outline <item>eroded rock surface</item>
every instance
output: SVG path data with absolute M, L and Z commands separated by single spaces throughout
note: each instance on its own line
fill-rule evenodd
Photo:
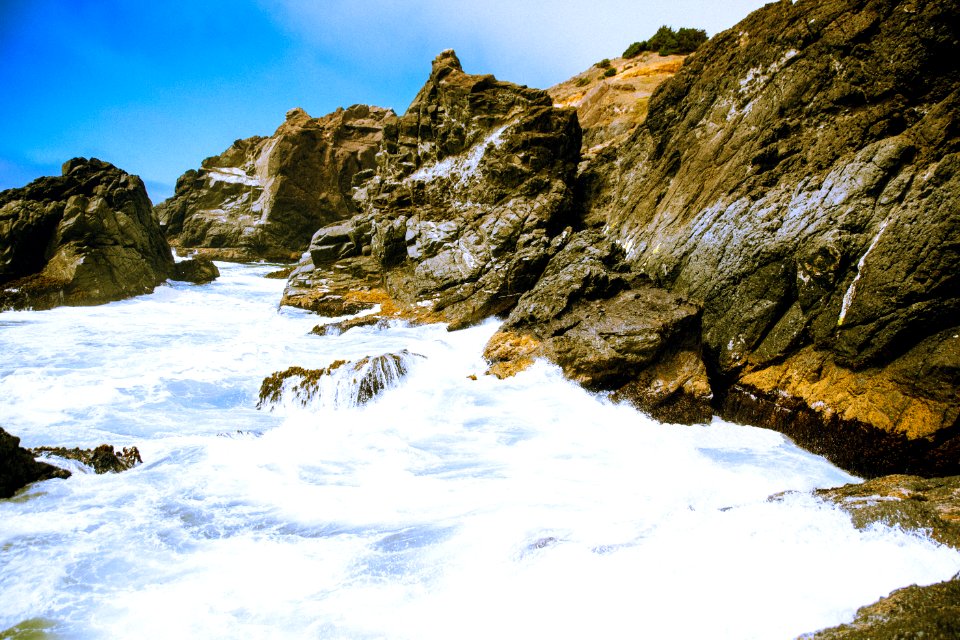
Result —
M 864 459 L 857 471 L 869 475 L 907 469 L 927 475 L 958 472 L 960 336 L 960 140 L 960 59 L 957 55 L 960 6 L 943 0 L 903 3 L 862 0 L 801 1 L 769 4 L 700 48 L 651 98 L 647 118 L 624 145 L 600 155 L 586 172 L 588 222 L 601 226 L 624 250 L 631 269 L 648 275 L 654 284 L 702 307 L 702 345 L 723 412 L 733 420 L 778 428 L 798 420 L 821 432 L 819 450 L 836 460 Z
M 77 158 L 64 163 L 62 176 L 41 178 L 24 187 L 0 192 L 0 308 L 24 308 L 45 309 L 61 305 L 93 305 L 148 293 L 173 274 L 174 266 L 170 249 L 162 233 L 141 179 L 100 160 Z
M 350 217 L 356 210 L 350 199 L 353 178 L 358 172 L 373 169 L 379 148 L 384 121 L 394 114 L 391 110 L 355 104 L 320 118 L 312 118 L 302 109 L 291 109 L 283 123 L 272 136 L 238 140 L 222 154 L 203 160 L 200 170 L 189 170 L 178 179 L 175 195 L 156 208 L 167 235 L 179 246 L 218 249 L 217 257 L 237 259 L 296 259 L 306 247 L 313 233 L 324 225 Z
M 509 310 L 537 278 L 549 259 L 552 238 L 570 223 L 573 179 L 579 155 L 580 131 L 573 109 L 555 109 L 548 93 L 499 81 L 495 77 L 465 74 L 452 50 L 435 59 L 430 77 L 403 116 L 385 121 L 376 171 L 359 175 L 354 200 L 360 212 L 350 220 L 320 229 L 314 235 L 284 297 L 284 303 L 313 308 L 320 303 L 331 266 L 353 265 L 362 275 L 359 288 L 369 288 L 368 275 L 380 280 L 383 291 L 398 303 L 429 310 L 457 328 Z M 332 287 L 333 295 L 342 297 L 342 289 Z

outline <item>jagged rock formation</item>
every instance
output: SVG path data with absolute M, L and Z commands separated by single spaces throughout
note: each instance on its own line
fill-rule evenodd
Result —
M 361 211 L 349 221 L 319 229 L 285 293 L 284 303 L 316 309 L 343 299 L 344 288 L 328 283 L 332 264 L 356 272 L 364 288 L 379 278 L 389 296 L 407 305 L 422 304 L 457 327 L 509 310 L 537 278 L 556 247 L 550 241 L 572 222 L 572 187 L 580 146 L 580 130 L 573 109 L 554 109 L 548 93 L 496 80 L 493 76 L 466 75 L 452 50 L 435 59 L 430 77 L 402 117 L 386 120 L 377 171 L 363 174 L 353 198 Z
M 710 420 L 712 396 L 704 365 L 699 355 L 700 310 L 667 291 L 650 286 L 647 279 L 634 277 L 622 262 L 623 251 L 594 231 L 574 235 L 548 264 L 540 280 L 520 300 L 485 350 L 485 358 L 493 364 L 489 372 L 497 376 L 511 375 L 537 357 L 545 357 L 559 365 L 570 378 L 593 390 L 615 390 L 614 399 L 626 400 L 660 420 L 671 422 L 701 422 Z
M 141 179 L 100 160 L 76 158 L 63 164 L 63 176 L 41 178 L 24 187 L 0 192 L 0 308 L 28 308 L 43 309 L 61 305 L 93 305 L 150 292 L 173 273 L 173 257 L 160 229 Z
M 357 212 L 350 199 L 352 182 L 356 173 L 374 168 L 385 119 L 393 115 L 392 110 L 355 105 L 318 118 L 311 118 L 303 109 L 293 109 L 272 136 L 238 140 L 222 154 L 204 160 L 200 169 L 187 171 L 178 179 L 174 197 L 155 207 L 166 234 L 173 243 L 183 247 L 217 248 L 230 258 L 296 259 L 306 247 L 313 233 L 322 226 L 347 218 Z
M 580 124 L 583 130 L 583 154 L 588 158 L 605 148 L 622 143 L 646 117 L 649 100 L 656 88 L 679 70 L 686 56 L 680 55 L 659 56 L 656 52 L 646 52 L 634 58 L 617 58 L 610 60 L 610 67 L 593 67 L 547 90 L 557 107 L 576 107 Z M 615 73 L 608 76 L 608 69 L 613 69 Z
M 47 463 L 36 461 L 33 454 L 19 446 L 20 439 L 10 434 L 0 427 L 0 499 L 10 498 L 21 488 L 31 483 L 52 478 L 68 478 L 70 473 Z
M 700 48 L 650 99 L 648 117 L 624 145 L 601 154 L 585 173 L 587 224 L 600 227 L 623 248 L 629 268 L 703 309 L 701 338 L 719 408 L 730 419 L 781 429 L 804 446 L 867 476 L 898 471 L 939 475 L 960 471 L 960 294 L 960 171 L 960 60 L 957 55 L 960 6 L 944 0 L 893 3 L 877 0 L 800 1 L 769 4 Z
M 366 357 L 356 361 L 338 360 L 321 369 L 306 369 L 296 366 L 275 373 L 263 380 L 259 395 L 258 408 L 278 406 L 285 401 L 298 403 L 302 407 L 314 402 L 329 408 L 346 408 L 365 404 L 396 384 L 408 373 L 410 365 L 414 360 L 424 357 L 406 350 L 396 353 L 390 353 L 372 357 Z

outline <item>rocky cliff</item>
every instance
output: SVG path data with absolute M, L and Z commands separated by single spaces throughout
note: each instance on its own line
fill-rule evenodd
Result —
M 168 245 L 162 234 L 141 179 L 100 160 L 76 158 L 63 164 L 63 176 L 41 178 L 24 187 L 0 192 L 0 309 L 27 308 L 43 309 L 61 305 L 85 305 L 98 304 L 150 292 L 174 273 L 174 262 Z
M 582 175 L 584 223 L 623 251 L 622 264 L 607 273 L 628 273 L 703 310 L 690 347 L 701 355 L 717 409 L 730 419 L 777 428 L 850 470 L 869 475 L 899 471 L 938 475 L 960 471 L 960 313 L 960 161 L 958 139 L 960 60 L 956 56 L 960 7 L 954 2 L 936 1 L 897 3 L 866 0 L 799 1 L 770 4 L 700 48 L 650 99 L 647 119 L 624 143 L 601 153 Z M 625 289 L 621 284 L 605 291 L 599 286 L 566 298 L 549 320 L 523 321 L 524 299 L 506 325 L 538 340 L 562 338 L 570 332 L 556 323 L 580 297 L 611 301 Z M 575 326 L 603 349 L 622 342 L 623 332 L 600 321 Z M 648 373 L 646 387 L 661 387 L 671 379 Z M 544 289 L 539 297 L 548 298 L 563 290 Z M 689 366 L 672 385 L 685 381 Z
M 376 169 L 359 174 L 354 200 L 360 212 L 348 221 L 318 230 L 291 281 L 283 302 L 322 311 L 330 315 L 355 312 L 365 296 L 343 297 L 359 288 L 367 290 L 372 301 L 375 289 L 399 303 L 432 313 L 432 318 L 450 321 L 455 328 L 509 310 L 539 276 L 551 254 L 555 253 L 560 232 L 572 222 L 573 183 L 580 149 L 580 129 L 573 109 L 555 109 L 548 93 L 496 80 L 492 75 L 467 75 L 453 51 L 446 51 L 434 60 L 430 77 L 403 116 L 384 120 L 382 147 Z
M 311 118 L 303 109 L 293 109 L 272 136 L 238 140 L 222 154 L 203 160 L 200 170 L 189 170 L 178 179 L 175 195 L 155 208 L 166 233 L 173 243 L 185 247 L 217 248 L 220 254 L 243 259 L 256 258 L 289 259 L 299 257 L 317 228 L 349 217 L 357 211 L 350 198 L 352 179 L 356 173 L 374 168 L 385 119 L 393 115 L 392 110 L 356 105 L 318 118 Z

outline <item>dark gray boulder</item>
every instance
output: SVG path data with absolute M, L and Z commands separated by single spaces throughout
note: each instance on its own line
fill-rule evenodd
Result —
M 141 179 L 100 160 L 77 158 L 64 163 L 62 176 L 41 178 L 24 187 L 0 192 L 0 308 L 27 308 L 43 309 L 61 305 L 94 305 L 150 292 L 173 273 L 173 260 L 170 249 L 161 231 Z
M 31 483 L 52 478 L 67 478 L 71 476 L 69 472 L 44 462 L 37 461 L 32 453 L 19 446 L 20 439 L 10 434 L 0 427 L 0 499 L 10 498 L 20 489 Z

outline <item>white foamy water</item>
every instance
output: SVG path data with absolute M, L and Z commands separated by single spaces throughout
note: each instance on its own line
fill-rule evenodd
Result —
M 120 475 L 82 474 L 38 484 L 0 505 L 0 631 L 29 620 L 63 638 L 786 638 L 851 619 L 856 609 L 899 587 L 945 580 L 960 570 L 960 554 L 919 536 L 880 526 L 858 532 L 844 513 L 801 493 L 768 502 L 772 493 L 844 484 L 854 479 L 773 432 L 723 423 L 692 427 L 664 425 L 584 392 L 544 363 L 506 382 L 482 375 L 481 348 L 495 323 L 449 334 L 442 326 L 352 330 L 340 336 L 308 336 L 318 317 L 276 306 L 284 282 L 260 278 L 270 267 L 220 265 L 224 276 L 208 286 L 174 284 L 142 298 L 98 307 L 0 314 L 0 423 L 27 445 L 138 445 L 145 464 Z M 406 378 L 364 407 L 338 407 L 334 402 L 282 403 L 275 411 L 255 410 L 262 378 L 292 365 L 314 368 L 405 349 L 414 354 Z

